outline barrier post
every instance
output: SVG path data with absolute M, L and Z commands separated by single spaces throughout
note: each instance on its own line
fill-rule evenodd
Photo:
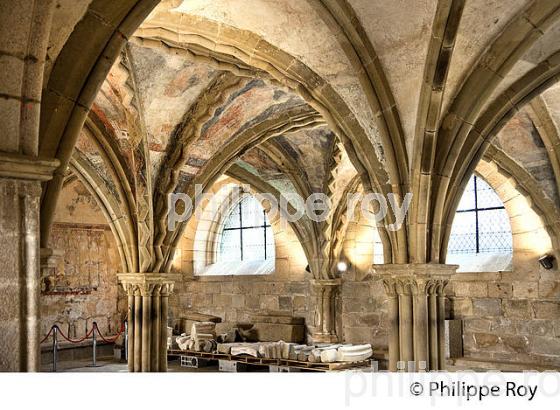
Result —
M 57 338 L 58 328 L 55 324 L 53 327 L 53 372 L 56 372 L 57 370 Z
M 124 343 L 125 357 L 125 361 L 128 362 L 128 322 L 129 321 L 125 320 L 124 325 Z
M 93 330 L 92 334 L 93 338 L 93 344 L 92 342 L 93 348 L 93 360 L 92 367 L 96 367 L 96 343 L 97 345 L 96 336 L 96 330 L 98 330 L 97 323 L 95 322 L 93 322 Z

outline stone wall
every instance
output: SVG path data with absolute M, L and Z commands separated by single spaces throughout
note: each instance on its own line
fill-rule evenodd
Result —
M 309 279 L 302 274 L 289 279 L 283 277 L 282 273 L 278 272 L 270 275 L 263 275 L 191 277 L 176 285 L 175 291 L 170 300 L 170 316 L 174 324 L 180 318 L 183 311 L 193 311 L 220 316 L 223 322 L 232 325 L 242 322 L 250 322 L 253 316 L 262 312 L 275 312 L 296 317 L 304 317 L 309 325 L 311 319 L 308 308 L 309 292 Z
M 383 246 L 375 226 L 370 222 L 361 217 L 358 221 L 351 222 L 347 228 L 342 257 L 349 262 L 349 270 L 342 274 L 342 284 L 338 302 L 338 325 L 337 333 L 342 336 L 342 341 L 348 343 L 371 343 L 374 349 L 387 350 L 388 331 L 387 318 L 387 306 L 384 288 L 381 280 L 374 278 L 370 273 L 372 263 L 383 263 Z
M 361 280 L 356 279 L 351 271 L 343 280 L 342 283 L 339 304 L 339 319 L 342 330 L 339 334 L 342 334 L 342 341 L 348 343 L 371 343 L 375 350 L 379 349 L 383 350 L 387 349 L 388 332 L 386 299 L 383 285 L 380 280 L 375 280 L 368 276 Z
M 536 258 L 532 258 L 530 263 L 520 264 L 511 272 L 473 273 L 458 273 L 448 287 L 449 300 L 447 318 L 463 319 L 463 345 L 465 357 L 486 361 L 498 361 L 512 363 L 560 366 L 560 276 L 557 270 L 546 271 L 540 267 Z M 345 343 L 372 343 L 375 349 L 387 349 L 388 328 L 385 291 L 380 281 L 358 269 L 351 269 L 344 277 L 338 303 L 339 307 L 338 327 Z
M 560 366 L 560 276 L 557 271 L 548 271 L 539 267 L 538 262 L 535 258 L 532 262 L 511 272 L 458 274 L 450 287 L 451 317 L 463 319 L 464 356 L 483 360 L 515 362 Z
M 81 338 L 89 331 L 95 321 L 103 334 L 113 334 L 117 332 L 126 311 L 126 302 L 119 287 L 116 275 L 120 268 L 119 257 L 113 235 L 101 211 L 92 197 L 77 179 L 65 185 L 58 204 L 54 225 L 49 240 L 49 248 L 55 252 L 55 266 L 50 274 L 52 284 L 43 283 L 43 290 L 41 296 L 41 334 L 46 334 L 53 324 L 57 324 L 63 332 L 73 338 Z
M 544 270 L 537 261 L 543 254 L 552 252 L 551 240 L 545 222 L 535 210 L 535 201 L 516 185 L 514 178 L 508 178 L 508 173 L 487 161 L 480 161 L 476 172 L 489 183 L 501 199 L 509 215 L 513 239 L 513 266 L 510 272 L 457 274 L 450 288 L 450 317 L 463 319 L 463 339 L 465 356 L 484 360 L 513 362 L 560 366 L 560 276 L 557 263 L 553 270 Z

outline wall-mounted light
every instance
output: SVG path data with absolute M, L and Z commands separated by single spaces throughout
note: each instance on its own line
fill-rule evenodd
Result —
M 337 270 L 342 273 L 347 271 L 348 267 L 348 266 L 347 262 L 343 261 L 339 261 L 337 264 Z
M 554 264 L 555 257 L 552 255 L 547 254 L 547 255 L 542 256 L 539 260 L 540 265 L 545 269 L 549 270 L 553 268 Z

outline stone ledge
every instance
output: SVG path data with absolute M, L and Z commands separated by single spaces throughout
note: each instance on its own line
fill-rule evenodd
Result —
M 19 154 L 0 152 L 0 177 L 19 179 L 42 181 L 47 181 L 53 178 L 53 173 L 59 165 L 61 163 L 56 159 L 47 159 L 27 156 Z

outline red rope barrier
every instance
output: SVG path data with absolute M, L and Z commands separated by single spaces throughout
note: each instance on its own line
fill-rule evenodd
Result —
M 58 333 L 66 340 L 71 343 L 76 344 L 80 343 L 89 338 L 93 333 L 96 329 L 98 334 L 103 341 L 107 343 L 111 343 L 115 342 L 120 335 L 124 332 L 125 327 L 125 323 L 123 322 L 120 329 L 118 333 L 114 338 L 108 339 L 103 336 L 100 331 L 96 323 L 94 322 L 93 326 L 87 334 L 82 338 L 77 340 L 73 340 L 66 336 L 57 325 L 53 325 L 46 336 L 40 341 L 40 344 L 44 343 L 49 337 L 53 332 L 54 328 L 58 328 Z
M 52 333 L 55 326 L 52 326 L 49 331 L 47 335 L 40 341 L 40 344 L 44 343 Z
M 73 340 L 66 336 L 60 329 L 61 328 L 58 329 L 61 336 L 66 340 L 71 343 L 76 344 L 80 343 L 89 338 L 93 332 L 94 331 L 94 327 L 92 327 L 92 329 L 82 338 L 77 340 Z
M 124 331 L 125 327 L 124 322 L 123 322 L 119 331 L 115 337 L 111 339 L 106 339 L 101 333 L 95 322 L 94 324 L 94 328 L 97 329 L 97 332 L 100 337 L 104 342 L 109 343 L 114 343 L 120 336 Z

